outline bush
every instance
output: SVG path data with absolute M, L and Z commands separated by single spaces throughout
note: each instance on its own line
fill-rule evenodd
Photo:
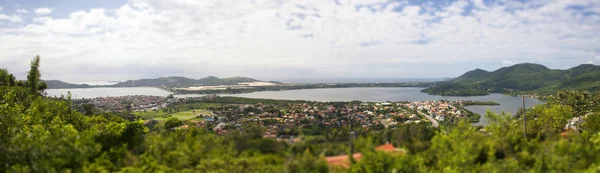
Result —
M 183 122 L 182 121 L 178 119 L 173 117 L 174 118 L 170 118 L 165 121 L 165 128 L 168 129 L 172 129 L 179 126 L 183 125 Z

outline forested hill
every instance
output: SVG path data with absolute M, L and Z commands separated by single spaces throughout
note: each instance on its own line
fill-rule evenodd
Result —
M 75 88 L 89 88 L 93 87 L 93 86 L 86 84 L 74 84 L 65 82 L 58 80 L 44 80 L 44 81 L 49 89 L 57 89 L 62 88 L 66 89 Z
M 162 77 L 155 79 L 148 79 L 130 80 L 123 82 L 118 83 L 112 86 L 121 87 L 186 87 L 202 85 L 202 86 L 225 85 L 234 85 L 239 83 L 250 82 L 259 82 L 259 80 L 243 77 L 219 78 L 212 76 L 199 79 L 194 79 L 183 77 Z
M 501 68 L 491 72 L 480 69 L 476 69 L 468 72 L 457 78 L 439 84 L 433 87 L 423 90 L 429 94 L 444 95 L 479 95 L 486 94 L 490 92 L 497 93 L 551 93 L 560 90 L 577 90 L 600 91 L 600 66 L 589 64 L 583 64 L 566 70 L 550 69 L 542 65 L 529 63 L 525 63 Z
M 152 79 L 146 79 L 130 80 L 122 82 L 117 83 L 113 85 L 102 85 L 101 87 L 163 87 L 167 88 L 174 87 L 206 86 L 221 85 L 234 85 L 239 83 L 250 82 L 260 82 L 260 80 L 244 77 L 219 78 L 212 76 L 207 77 L 199 79 L 194 79 L 183 77 L 179 77 L 174 76 L 170 77 L 163 77 Z M 74 84 L 61 81 L 57 80 L 49 80 L 45 81 L 48 85 L 48 89 L 76 88 L 85 88 L 100 87 L 100 86 L 89 85 L 85 84 Z

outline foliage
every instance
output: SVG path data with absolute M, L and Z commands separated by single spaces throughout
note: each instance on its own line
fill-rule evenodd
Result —
M 453 96 L 475 96 L 486 95 L 489 93 L 485 90 L 481 89 L 475 87 L 449 83 L 442 83 L 444 84 L 436 85 L 436 86 L 424 89 L 421 91 L 432 95 Z
M 30 90 L 33 93 L 40 91 L 44 91 L 47 87 L 45 83 L 41 81 L 41 75 L 39 70 L 40 64 L 40 58 L 38 54 L 31 62 L 30 69 L 30 71 L 28 72 L 26 85 Z
M 16 78 L 5 69 L 0 69 L 0 86 L 15 86 L 16 84 Z
M 164 125 L 166 129 L 172 129 L 179 126 L 183 125 L 183 122 L 177 118 L 173 117 L 171 118 L 170 118 L 165 121 L 165 125 Z

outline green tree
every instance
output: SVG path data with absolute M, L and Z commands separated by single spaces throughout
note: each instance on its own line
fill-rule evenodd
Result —
M 571 119 L 573 116 L 573 112 L 571 108 L 567 106 L 559 105 L 540 105 L 542 106 L 537 106 L 531 109 L 527 112 L 527 117 L 528 121 L 527 128 L 529 134 L 534 134 L 540 137 L 549 137 L 558 134 L 564 128 L 570 118 Z
M 83 104 L 84 115 L 90 116 L 95 114 L 95 108 L 93 104 Z
M 179 126 L 183 125 L 183 122 L 177 118 L 173 117 L 168 119 L 165 122 L 165 128 L 168 129 L 172 129 Z
M 38 55 L 31 60 L 31 66 L 27 75 L 27 85 L 32 93 L 34 93 L 38 91 L 38 84 L 40 81 L 41 76 L 39 68 L 40 68 L 40 56 Z
M 0 69 L 0 86 L 12 86 L 11 82 L 10 81 L 10 76 L 11 74 L 5 69 Z M 12 83 L 14 83 L 13 81 Z
M 40 69 L 39 71 L 40 63 L 40 59 L 39 55 L 38 55 L 34 57 L 34 58 L 31 62 L 30 69 L 27 76 L 27 80 L 26 84 L 32 93 L 36 93 L 39 91 L 43 91 L 45 88 L 46 90 L 46 85 L 40 86 L 41 84 L 39 83 L 43 83 L 40 78 L 41 78 Z

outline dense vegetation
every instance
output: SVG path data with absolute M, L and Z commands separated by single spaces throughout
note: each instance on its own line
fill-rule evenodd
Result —
M 426 124 L 403 124 L 393 129 L 369 130 L 358 129 L 358 135 L 354 140 L 354 151 L 362 153 L 362 159 L 353 161 L 349 168 L 330 168 L 324 160 L 325 156 L 349 153 L 348 138 L 326 139 L 322 134 L 345 136 L 349 131 L 348 127 L 324 130 L 315 124 L 314 130 L 296 132 L 306 136 L 304 141 L 293 143 L 283 142 L 262 137 L 263 128 L 252 123 L 243 124 L 220 136 L 209 128 L 194 127 L 176 130 L 170 127 L 186 123 L 175 120 L 168 120 L 159 124 L 147 125 L 140 120 L 129 121 L 112 114 L 83 115 L 71 108 L 70 99 L 66 97 L 57 99 L 45 97 L 41 94 L 44 88 L 39 79 L 39 58 L 33 61 L 27 82 L 18 82 L 5 70 L 0 70 L 0 154 L 0 172 L 330 172 L 531 172 L 600 172 L 600 95 L 586 92 L 561 92 L 549 97 L 548 102 L 526 111 L 524 116 L 514 117 L 489 112 L 485 115 L 490 123 L 485 127 L 473 126 L 464 120 L 434 128 Z M 406 150 L 406 154 L 392 154 L 375 150 L 375 146 L 389 142 Z M 563 132 L 563 127 L 574 117 L 581 117 L 584 121 L 575 125 L 580 129 Z M 523 130 L 522 118 L 527 118 L 527 131 Z
M 436 86 L 424 89 L 421 91 L 432 95 L 453 96 L 475 96 L 488 95 L 489 93 L 485 90 L 474 87 L 468 87 L 464 85 L 459 84 L 447 83 L 443 83 L 445 84 L 436 85 Z
M 440 82 L 435 86 L 422 91 L 430 94 L 462 96 L 467 95 L 480 95 L 491 92 L 496 93 L 525 94 L 539 94 L 548 95 L 556 92 L 560 90 L 600 91 L 600 67 L 592 64 L 584 64 L 565 70 L 554 70 L 538 64 L 524 63 L 502 68 L 492 72 L 479 69 L 473 70 L 466 73 L 459 77 L 449 81 Z

